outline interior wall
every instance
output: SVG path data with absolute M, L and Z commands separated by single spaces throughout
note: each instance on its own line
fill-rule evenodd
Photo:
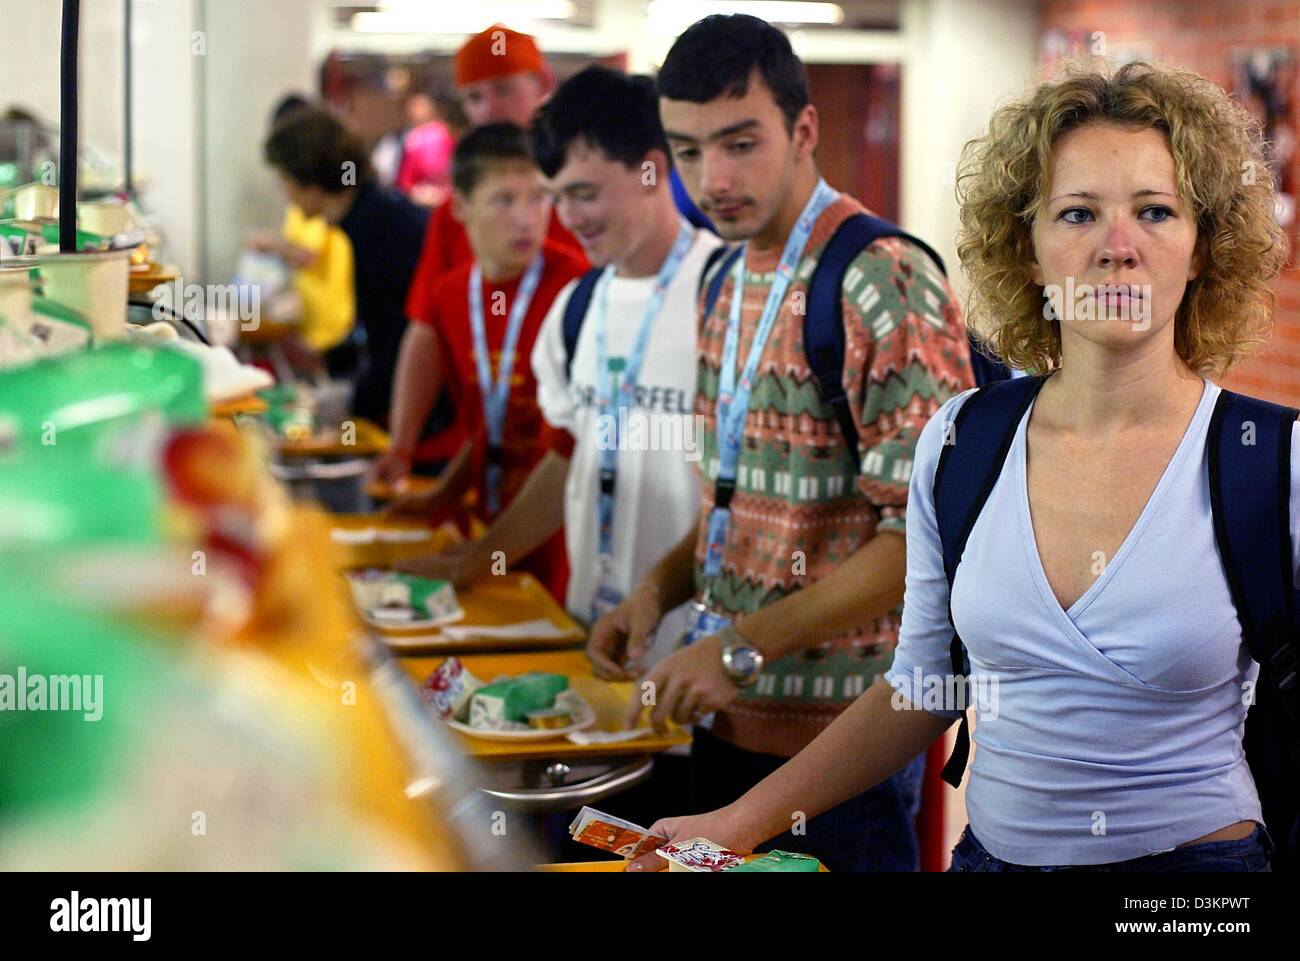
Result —
M 201 93 L 203 152 L 205 255 L 199 268 L 208 283 L 225 283 L 231 278 L 244 236 L 255 226 L 278 226 L 285 203 L 275 178 L 262 159 L 262 148 L 272 108 L 286 92 L 314 95 L 317 85 L 312 62 L 311 31 L 318 4 L 313 0 L 200 0 L 199 7 L 207 42 Z

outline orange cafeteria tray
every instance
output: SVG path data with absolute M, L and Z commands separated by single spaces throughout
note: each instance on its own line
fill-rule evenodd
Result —
M 538 620 L 548 621 L 563 634 L 510 638 L 473 638 L 466 640 L 451 640 L 437 630 L 408 630 L 370 627 L 373 635 L 396 654 L 459 654 L 472 652 L 574 648 L 585 642 L 585 632 L 552 597 L 535 577 L 526 572 L 485 577 L 456 594 L 465 617 L 455 625 L 501 625 Z
M 384 452 L 389 447 L 390 437 L 378 426 L 363 418 L 353 418 L 352 422 L 355 426 L 355 432 L 351 439 L 353 443 L 343 443 L 343 437 L 338 429 L 332 427 L 328 432 L 302 440 L 278 439 L 279 454 L 289 457 L 336 456 L 374 456 Z
M 241 414 L 261 414 L 266 412 L 268 408 L 267 402 L 256 395 L 225 402 L 213 404 L 211 412 L 213 417 L 231 417 Z
M 443 550 L 462 542 L 463 538 L 455 526 L 449 523 L 433 530 L 420 518 L 397 518 L 379 514 L 342 514 L 329 515 L 330 536 L 333 543 L 338 567 L 344 570 L 365 567 L 390 567 L 400 561 Z M 381 533 L 373 542 L 362 544 L 349 543 L 335 535 L 334 531 L 358 532 L 373 529 Z M 381 532 L 427 532 L 428 538 L 414 541 L 385 540 Z
M 395 490 L 391 485 L 380 481 L 371 481 L 366 488 L 366 493 L 373 499 L 377 501 L 389 501 L 401 496 L 431 493 L 437 486 L 439 478 L 414 475 L 409 478 L 405 487 L 399 491 Z
M 595 710 L 598 719 L 593 730 L 621 731 L 623 714 L 630 699 L 639 689 L 634 682 L 607 682 L 594 677 L 585 653 L 581 651 L 556 651 L 552 652 L 480 654 L 459 658 L 473 675 L 486 682 L 501 674 L 516 675 L 535 670 L 566 674 L 572 687 L 580 692 Z M 664 735 L 653 732 L 634 740 L 605 744 L 578 745 L 561 738 L 537 741 L 517 742 L 488 740 L 454 732 L 468 756 L 488 759 L 563 758 L 568 757 L 658 753 L 675 746 L 690 744 L 691 737 L 688 731 L 670 722 Z M 444 658 L 402 658 L 400 663 L 417 684 L 421 684 Z

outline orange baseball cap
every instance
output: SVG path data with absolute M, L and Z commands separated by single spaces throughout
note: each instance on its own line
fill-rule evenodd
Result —
M 547 65 L 533 36 L 512 30 L 500 24 L 496 24 L 469 38 L 454 57 L 455 83 L 461 87 L 487 79 L 529 72 L 547 73 Z

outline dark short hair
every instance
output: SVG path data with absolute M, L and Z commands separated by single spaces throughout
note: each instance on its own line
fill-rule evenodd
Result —
M 806 71 L 783 32 L 765 21 L 749 15 L 709 15 L 695 23 L 679 36 L 669 51 L 658 74 L 657 87 L 659 95 L 668 99 L 704 104 L 722 96 L 744 97 L 751 74 L 757 68 L 785 118 L 788 131 L 792 131 L 800 111 L 810 103 Z
M 602 66 L 590 66 L 562 84 L 538 113 L 531 131 L 532 146 L 538 165 L 546 176 L 552 177 L 564 166 L 567 150 L 577 139 L 599 149 L 605 156 L 630 168 L 637 167 L 651 150 L 658 149 L 668 157 L 669 150 L 660 119 L 654 82 L 647 76 L 631 75 Z
M 272 127 L 293 112 L 310 106 L 310 102 L 306 96 L 295 92 L 291 92 L 283 96 L 277 103 L 273 109 L 271 117 L 271 123 Z
M 464 196 L 470 195 L 486 175 L 489 167 L 502 162 L 519 161 L 535 164 L 526 133 L 520 126 L 506 122 L 497 122 L 476 127 L 464 136 L 455 147 L 451 167 L 451 177 L 454 189 Z
M 359 138 L 330 113 L 315 107 L 303 107 L 289 112 L 273 128 L 264 147 L 265 160 L 301 186 L 313 186 L 333 194 L 341 193 L 354 184 L 344 182 L 345 164 L 352 164 L 358 186 L 370 179 L 371 171 L 367 152 Z

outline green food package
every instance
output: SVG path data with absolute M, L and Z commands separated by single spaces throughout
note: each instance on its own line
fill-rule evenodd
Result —
M 38 362 L 0 373 L 0 454 L 17 449 L 48 449 L 67 443 L 72 446 L 96 442 L 115 429 L 137 422 L 144 414 L 157 413 L 166 424 L 200 423 L 207 419 L 208 409 L 203 393 L 202 367 L 197 361 L 177 351 L 127 344 L 110 344 L 95 349 Z
M 82 251 L 107 249 L 112 238 L 85 230 L 78 227 L 75 232 L 76 240 L 76 249 Z M 60 225 L 56 223 L 44 223 L 42 227 L 42 234 L 44 241 L 48 244 L 56 244 L 60 242 Z
M 263 416 L 266 423 L 279 436 L 299 440 L 309 438 L 316 433 L 318 426 L 311 407 L 310 399 L 302 394 L 293 384 L 280 384 L 259 392 L 258 396 L 267 403 L 268 409 Z
M 355 602 L 369 618 L 400 623 L 411 621 L 448 623 L 464 617 L 453 586 L 448 580 L 427 578 L 402 572 L 375 568 L 353 571 L 349 578 Z
M 123 765 L 133 740 L 141 734 L 135 721 L 146 714 L 171 675 L 166 646 L 135 629 L 126 629 L 93 614 L 75 610 L 23 574 L 21 565 L 11 560 L 0 568 L 0 825 L 25 812 L 49 817 L 88 801 L 123 775 Z
M 775 850 L 749 861 L 727 869 L 726 873 L 755 872 L 783 872 L 816 873 L 820 871 L 821 865 L 817 858 L 806 855 Z
M 523 724 L 528 713 L 554 707 L 557 695 L 568 688 L 568 679 L 565 675 L 534 671 L 479 688 L 473 695 L 470 705 L 470 727 L 499 728 L 505 723 Z
M 72 547 L 95 543 L 161 543 L 166 492 L 161 476 L 144 464 L 137 470 L 104 467 L 86 458 L 84 450 L 55 447 L 36 453 L 27 452 L 7 457 L 0 453 L 0 552 L 35 548 Z

